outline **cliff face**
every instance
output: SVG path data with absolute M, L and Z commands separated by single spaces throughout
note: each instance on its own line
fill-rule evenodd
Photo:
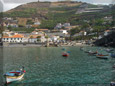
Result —
M 96 41 L 94 44 L 98 46 L 103 46 L 107 47 L 108 46 L 115 47 L 115 31 L 113 31 L 110 35 L 106 36 L 101 39 Z

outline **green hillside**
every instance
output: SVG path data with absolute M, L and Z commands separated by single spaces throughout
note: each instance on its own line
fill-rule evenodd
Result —
M 84 4 L 87 5 L 88 8 L 93 8 L 91 7 L 95 8 L 99 6 L 96 5 L 88 4 L 87 3 L 75 2 L 32 2 L 34 3 L 29 3 L 25 5 L 22 5 L 16 8 L 4 13 L 4 18 L 5 16 L 8 17 L 12 17 L 16 18 L 14 17 L 29 18 L 33 18 L 37 17 L 40 21 L 41 19 L 41 25 L 37 28 L 44 28 L 53 29 L 57 23 L 61 23 L 70 22 L 72 26 L 73 25 L 83 25 L 87 23 L 83 21 L 85 20 L 90 21 L 89 23 L 90 25 L 94 25 L 93 26 L 94 28 L 96 24 L 97 26 L 96 21 L 97 21 L 105 16 L 110 16 L 111 14 L 111 8 L 110 8 L 107 6 L 105 6 L 103 10 L 100 12 L 96 12 L 86 13 L 76 14 L 76 13 L 80 8 L 80 7 L 84 5 Z M 92 24 L 91 24 L 93 20 L 94 22 L 95 20 L 94 24 Z

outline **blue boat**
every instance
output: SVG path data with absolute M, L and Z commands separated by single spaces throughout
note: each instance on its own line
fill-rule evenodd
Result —
M 110 84 L 110 86 L 115 86 L 115 82 L 113 80 Z
M 21 69 L 17 71 L 11 71 L 4 74 L 4 76 L 6 80 L 6 84 L 16 81 L 21 80 L 25 74 L 27 72 L 24 70 L 24 66 L 23 69 Z
M 115 58 L 115 53 L 111 53 L 111 57 Z

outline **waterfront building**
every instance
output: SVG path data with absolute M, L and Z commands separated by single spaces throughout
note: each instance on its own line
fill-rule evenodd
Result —
M 31 43 L 44 42 L 46 42 L 46 39 L 44 35 L 32 34 L 34 35 L 30 35 L 28 41 L 30 43 Z
M 24 35 L 20 34 L 15 34 L 11 36 L 3 36 L 2 39 L 3 42 L 14 43 L 19 43 L 23 42 Z
M 35 35 L 30 35 L 28 40 L 30 44 L 31 43 L 37 43 L 38 41 L 39 39 L 40 41 L 41 35 L 39 35 L 33 34 Z
M 60 37 L 55 35 L 54 34 L 51 38 L 51 41 L 56 42 L 58 42 Z

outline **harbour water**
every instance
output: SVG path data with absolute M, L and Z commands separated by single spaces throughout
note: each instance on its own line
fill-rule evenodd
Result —
M 8 85 L 9 86 L 109 86 L 110 82 L 114 79 L 114 75 L 113 77 L 115 71 L 112 67 L 112 66 L 115 61 L 115 59 L 110 58 L 107 60 L 99 59 L 94 56 L 90 56 L 82 51 L 81 51 L 79 46 L 77 47 L 73 47 L 65 47 L 66 50 L 71 52 L 69 56 L 70 57 L 62 57 L 62 51 L 63 53 L 62 47 L 47 47 L 49 48 L 43 47 L 36 47 L 38 48 L 32 47 L 23 47 L 25 48 L 19 47 L 14 47 L 4 48 L 0 48 L 3 52 L 3 65 L 4 73 L 13 70 L 17 70 L 21 68 L 23 66 L 25 67 L 26 73 L 23 79 L 19 81 L 14 82 Z M 90 47 L 89 46 L 85 47 L 87 50 L 90 49 L 95 50 L 100 48 L 96 47 Z M 0 54 L 2 53 L 1 51 Z

